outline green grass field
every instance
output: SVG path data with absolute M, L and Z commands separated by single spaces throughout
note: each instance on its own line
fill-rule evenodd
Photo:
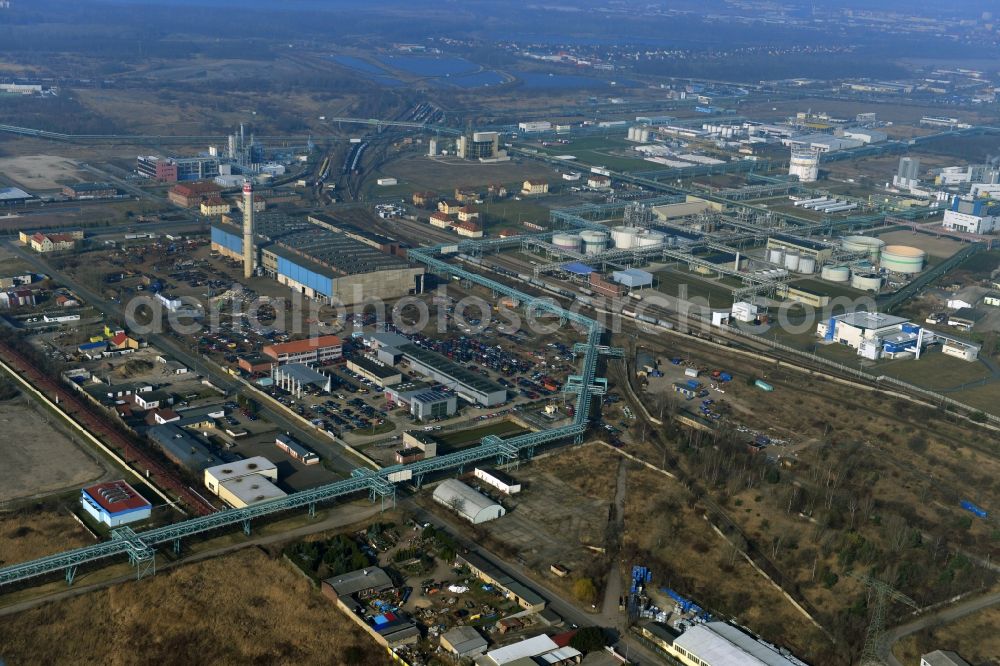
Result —
M 726 307 L 732 304 L 732 286 L 723 281 L 715 280 L 706 280 L 701 276 L 691 273 L 670 269 L 655 272 L 657 290 L 669 296 L 678 296 L 680 287 L 686 284 L 688 298 L 697 298 L 707 300 L 710 307 Z
M 449 450 L 457 450 L 478 443 L 484 436 L 493 435 L 504 437 L 522 434 L 528 431 L 518 424 L 508 420 L 499 420 L 479 427 L 451 432 L 435 437 L 443 447 Z
M 540 224 L 547 224 L 550 216 L 550 209 L 534 200 L 525 199 L 521 201 L 507 199 L 502 201 L 483 204 L 480 209 L 485 219 L 487 230 L 500 228 L 513 225 L 525 221 Z
M 638 157 L 630 157 L 626 156 L 633 144 L 623 138 L 611 137 L 588 137 L 570 141 L 568 144 L 561 144 L 550 146 L 530 145 L 529 147 L 546 154 L 555 156 L 569 154 L 573 155 L 582 163 L 594 166 L 604 166 L 614 170 L 626 171 L 645 170 L 651 170 L 657 167 L 654 163 L 648 162 L 639 157 L 637 153 L 633 153 Z

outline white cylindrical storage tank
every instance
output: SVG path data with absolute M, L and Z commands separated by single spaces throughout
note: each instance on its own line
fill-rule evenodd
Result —
M 599 254 L 607 250 L 608 244 L 608 233 L 599 231 L 588 230 L 580 233 L 580 237 L 583 243 L 583 250 L 585 255 L 594 255 Z
M 854 252 L 867 252 L 872 260 L 878 260 L 880 253 L 886 244 L 884 240 L 868 236 L 854 235 L 856 236 L 848 236 L 841 239 L 841 246 L 845 251 Z
M 850 270 L 845 266 L 839 266 L 827 265 L 822 268 L 821 273 L 821 278 L 831 282 L 848 282 L 850 278 Z
M 784 267 L 790 271 L 797 271 L 798 269 L 800 257 L 797 253 L 787 253 L 784 258 Z
M 666 242 L 666 235 L 662 233 L 654 231 L 647 231 L 646 233 L 642 234 L 638 237 L 638 247 L 647 247 L 661 245 Z
M 866 291 L 878 292 L 880 290 L 882 281 L 880 276 L 873 273 L 856 272 L 852 274 L 850 283 L 853 288 Z
M 889 245 L 882 248 L 880 265 L 885 270 L 897 273 L 910 274 L 920 273 L 923 269 L 927 254 L 922 250 L 913 246 Z
M 783 263 L 783 250 L 779 248 L 772 248 L 767 251 L 767 259 L 770 263 L 782 265 Z
M 793 176 L 797 176 L 800 182 L 815 182 L 818 178 L 819 164 L 820 160 L 819 153 L 811 150 L 793 150 L 790 158 L 789 175 Z
M 552 244 L 561 249 L 575 252 L 579 252 L 581 244 L 581 239 L 579 235 L 566 233 L 555 233 L 552 238 Z
M 631 249 L 638 246 L 638 237 L 642 230 L 638 227 L 620 225 L 612 228 L 611 237 L 613 243 L 616 249 Z
M 808 256 L 800 256 L 798 267 L 798 272 L 805 274 L 813 274 L 816 269 L 816 261 L 814 257 Z

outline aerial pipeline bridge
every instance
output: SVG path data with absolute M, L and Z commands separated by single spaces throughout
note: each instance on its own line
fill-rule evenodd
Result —
M 530 459 L 538 447 L 562 441 L 581 441 L 588 428 L 593 397 L 606 394 L 608 380 L 596 376 L 600 356 L 622 357 L 622 350 L 602 345 L 603 328 L 595 320 L 562 307 L 552 300 L 523 293 L 510 286 L 463 269 L 445 260 L 444 249 L 455 250 L 456 245 L 415 249 L 409 252 L 410 260 L 424 264 L 431 272 L 451 276 L 490 289 L 494 295 L 511 297 L 529 313 L 557 317 L 562 323 L 571 323 L 585 335 L 585 341 L 575 345 L 574 350 L 580 361 L 579 374 L 569 376 L 563 390 L 567 397 L 575 399 L 574 421 L 563 426 L 504 439 L 495 435 L 485 436 L 477 446 L 434 458 L 376 469 L 357 468 L 348 478 L 240 509 L 229 509 L 164 526 L 138 532 L 126 526 L 112 530 L 110 539 L 100 543 L 0 568 L 0 588 L 32 579 L 62 573 L 68 584 L 72 584 L 80 567 L 97 561 L 127 557 L 139 578 L 155 573 L 156 548 L 167 547 L 179 555 L 184 540 L 218 529 L 239 526 L 249 536 L 253 521 L 290 511 L 305 510 L 314 517 L 318 505 L 342 498 L 366 496 L 373 502 L 395 503 L 397 484 L 408 482 L 419 488 L 427 476 L 457 471 L 460 475 L 469 466 L 485 461 L 499 465 L 513 464 L 521 458 Z M 479 252 L 478 241 L 462 241 L 456 248 L 464 252 Z

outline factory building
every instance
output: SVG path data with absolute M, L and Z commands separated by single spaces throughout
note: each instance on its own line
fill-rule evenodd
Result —
M 817 325 L 817 336 L 829 343 L 839 343 L 857 349 L 859 356 L 873 360 L 884 357 L 893 358 L 903 354 L 919 356 L 923 348 L 936 341 L 940 336 L 902 317 L 884 314 L 859 311 L 837 315 Z
M 714 621 L 695 625 L 685 631 L 671 642 L 668 636 L 657 642 L 668 654 L 686 666 L 804 666 L 803 662 L 789 655 L 784 654 L 773 646 L 757 639 L 734 626 L 723 622 Z
M 274 484 L 278 477 L 277 466 L 262 456 L 255 457 L 214 466 L 204 470 L 204 481 L 206 488 L 234 508 L 244 508 L 250 505 L 269 500 L 283 497 L 287 494 Z
M 403 377 L 402 373 L 391 365 L 363 356 L 353 356 L 347 359 L 346 368 L 373 382 L 380 388 L 385 388 L 402 382 Z
M 262 354 L 276 361 L 280 364 L 291 363 L 326 363 L 339 359 L 342 355 L 342 340 L 337 336 L 331 335 L 317 337 L 277 344 L 267 345 L 262 348 Z
M 129 484 L 123 480 L 119 480 L 90 486 L 81 490 L 81 504 L 85 511 L 95 519 L 104 524 L 113 527 L 148 519 L 151 514 L 152 505 Z
M 843 137 L 860 141 L 865 144 L 879 143 L 887 140 L 888 136 L 886 133 L 878 130 L 857 128 L 844 130 Z
M 919 180 L 920 162 L 919 158 L 913 157 L 902 157 L 899 161 L 897 173 L 893 178 L 893 185 L 904 190 L 910 190 L 919 186 Z
M 950 209 L 945 212 L 943 223 L 945 229 L 973 234 L 988 234 L 1000 229 L 1000 202 L 989 198 L 968 198 L 955 196 L 952 202 Z
M 453 510 L 459 515 L 473 524 L 478 524 L 499 518 L 507 513 L 503 507 L 465 484 L 455 479 L 446 479 L 437 486 L 433 493 L 433 500 Z
M 778 234 L 769 237 L 766 246 L 768 250 L 778 250 L 788 253 L 795 253 L 800 257 L 805 256 L 813 258 L 818 265 L 831 257 L 834 249 L 831 245 L 798 237 Z
M 156 156 L 138 156 L 137 161 L 137 172 L 142 176 L 163 182 L 173 182 L 189 180 L 199 180 L 212 179 L 220 175 L 220 160 L 216 157 L 168 158 Z
M 81 182 L 63 186 L 62 193 L 66 196 L 78 200 L 87 200 L 107 198 L 112 198 L 118 195 L 117 187 L 109 183 L 89 182 Z
M 424 267 L 411 265 L 401 258 L 388 255 L 343 233 L 334 232 L 304 220 L 297 220 L 281 214 L 260 214 L 255 216 L 253 235 L 258 245 L 254 249 L 258 271 L 308 297 L 327 302 L 355 303 L 367 299 L 392 299 L 423 291 Z M 212 224 L 212 249 L 233 260 L 243 261 L 243 242 L 242 215 L 233 213 Z
M 409 407 L 410 413 L 417 419 L 423 421 L 453 416 L 457 410 L 457 398 L 454 394 L 435 389 L 432 384 L 421 382 L 408 382 L 386 388 L 385 396 L 388 404 L 403 406 Z
M 797 150 L 801 149 L 814 151 L 820 153 L 834 152 L 864 146 L 864 141 L 843 137 L 839 137 L 829 134 L 818 133 L 792 137 L 781 140 L 783 144 Z
M 463 159 L 478 160 L 484 162 L 504 161 L 508 159 L 506 151 L 500 149 L 499 132 L 475 132 L 470 135 L 459 136 L 457 143 L 457 156 Z
M 197 183 L 177 184 L 168 191 L 168 199 L 173 203 L 181 207 L 189 208 L 200 205 L 203 200 L 218 196 L 221 188 L 213 182 L 195 182 Z
M 512 477 L 504 472 L 493 468 L 485 467 L 477 467 L 474 472 L 474 477 L 508 495 L 517 493 L 521 491 L 521 484 Z
M 13 206 L 20 203 L 23 203 L 34 198 L 31 194 L 19 188 L 13 187 L 0 187 L 0 205 Z
M 523 609 L 533 612 L 540 612 L 545 609 L 546 600 L 536 592 L 498 567 L 488 560 L 474 552 L 468 552 L 456 556 L 456 563 L 466 567 L 479 579 L 498 588 L 502 592 L 504 597 L 514 602 Z
M 381 357 L 384 353 L 398 354 L 409 363 L 412 370 L 427 377 L 453 391 L 459 396 L 471 403 L 489 407 L 500 405 L 507 401 L 507 392 L 505 388 L 478 373 L 473 372 L 437 353 L 415 345 L 405 338 L 394 334 L 377 333 L 370 337 L 378 349 Z
M 356 227 L 348 223 L 342 222 L 331 216 L 324 214 L 313 214 L 308 216 L 308 221 L 318 226 L 337 233 L 341 233 L 352 239 L 370 246 L 381 252 L 391 255 L 404 256 L 401 250 L 399 242 L 394 239 L 367 231 Z
M 179 466 L 191 472 L 200 473 L 208 467 L 219 464 L 221 461 L 210 452 L 201 439 L 189 432 L 177 422 L 152 426 L 147 432 L 148 438 L 158 445 L 167 458 Z

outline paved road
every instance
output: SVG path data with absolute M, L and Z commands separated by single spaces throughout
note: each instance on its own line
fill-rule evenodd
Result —
M 228 554 L 246 548 L 291 541 L 319 532 L 338 529 L 359 522 L 368 520 L 380 512 L 379 504 L 369 506 L 354 504 L 340 506 L 334 514 L 324 520 L 284 532 L 260 536 L 252 536 L 243 541 L 192 554 L 179 560 L 156 564 L 158 572 Z M 81 584 L 86 578 L 86 574 L 79 575 L 75 585 L 64 590 L 28 599 L 0 608 L 0 617 L 19 613 L 49 603 L 63 600 L 121 584 L 135 581 L 135 573 L 131 573 L 91 584 Z
M 610 627 L 614 627 L 621 631 L 625 629 L 625 614 L 619 610 L 619 603 L 623 589 L 622 579 L 625 574 L 621 557 L 622 540 L 624 533 L 624 504 L 626 492 L 627 470 L 627 462 L 625 458 L 619 458 L 619 466 L 616 484 L 616 491 L 613 503 L 611 520 L 609 525 L 608 556 L 611 561 L 601 609 L 601 618 L 603 623 Z
M 892 652 L 892 646 L 902 638 L 930 627 L 946 624 L 989 607 L 1000 604 L 1000 592 L 994 592 L 968 600 L 925 616 L 903 625 L 887 630 L 881 647 L 882 651 L 882 657 L 892 666 L 903 666 Z
M 358 467 L 358 461 L 352 457 L 348 458 L 339 445 L 327 438 L 319 435 L 314 431 L 305 429 L 302 425 L 283 410 L 279 410 L 260 400 L 261 413 L 279 430 L 291 433 L 294 437 L 316 451 L 322 457 L 330 461 L 336 471 L 346 474 Z M 152 345 L 184 363 L 195 372 L 208 379 L 216 386 L 225 391 L 231 396 L 246 390 L 241 383 L 204 359 L 190 348 L 188 341 L 167 333 L 151 333 L 145 336 Z M 12 251 L 31 265 L 38 271 L 49 275 L 58 282 L 70 287 L 92 305 L 119 319 L 124 320 L 120 305 L 105 298 L 94 290 L 53 267 L 38 255 L 28 251 L 16 243 L 11 242 L 7 244 Z

